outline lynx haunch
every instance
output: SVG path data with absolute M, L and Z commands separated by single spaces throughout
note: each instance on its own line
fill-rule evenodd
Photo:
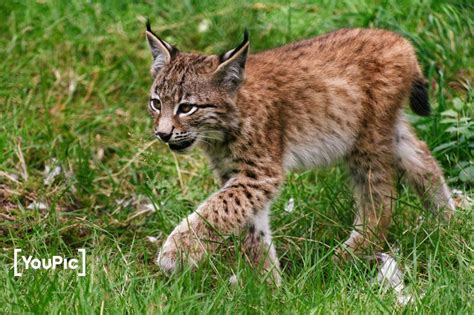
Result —
M 455 210 L 441 171 L 425 143 L 419 140 L 404 118 L 403 105 L 409 102 L 413 111 L 420 115 L 428 115 L 430 111 L 425 83 L 413 46 L 398 34 L 378 29 L 343 29 L 321 36 L 297 42 L 249 56 L 249 42 L 247 33 L 239 46 L 219 56 L 184 53 L 155 35 L 148 24 L 146 34 L 153 58 L 151 73 L 153 77 L 149 109 L 154 121 L 154 133 L 174 151 L 184 152 L 197 145 L 204 151 L 222 186 L 173 230 L 159 252 L 156 263 L 165 271 L 172 271 L 181 263 L 196 265 L 206 253 L 211 254 L 222 236 L 240 233 L 247 233 L 242 247 L 247 258 L 271 274 L 276 283 L 280 282 L 279 261 L 272 242 L 269 221 L 270 206 L 281 188 L 288 171 L 327 165 L 342 159 L 347 164 L 354 189 L 354 197 L 358 210 L 350 236 L 336 252 L 337 259 L 344 259 L 367 250 L 378 250 L 384 242 L 395 198 L 394 177 L 401 172 L 428 208 L 442 212 L 448 220 Z

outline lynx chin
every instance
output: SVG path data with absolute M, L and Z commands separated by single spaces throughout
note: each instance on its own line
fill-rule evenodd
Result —
M 158 253 L 157 263 L 164 271 L 172 271 L 182 264 L 196 266 L 203 257 L 214 252 L 223 236 L 245 233 L 242 251 L 248 261 L 262 268 L 276 284 L 280 283 L 279 260 L 273 244 L 269 222 L 269 213 L 272 201 L 278 196 L 287 172 L 329 165 L 341 160 L 346 162 L 352 182 L 358 212 L 355 217 L 353 230 L 334 256 L 339 261 L 371 251 L 379 251 L 385 243 L 385 236 L 390 223 L 395 198 L 394 179 L 400 173 L 424 201 L 425 206 L 449 219 L 456 211 L 441 170 L 425 143 L 419 139 L 406 120 L 403 107 L 406 102 L 416 114 L 424 116 L 430 113 L 426 85 L 413 46 L 398 34 L 378 29 L 344 29 L 255 54 L 249 55 L 249 38 L 246 31 L 240 45 L 219 56 L 183 52 L 155 35 L 148 24 L 146 34 L 153 58 L 151 73 L 153 78 L 148 109 L 153 119 L 155 135 L 176 152 L 185 152 L 195 146 L 200 147 L 207 157 L 222 186 L 173 230 Z

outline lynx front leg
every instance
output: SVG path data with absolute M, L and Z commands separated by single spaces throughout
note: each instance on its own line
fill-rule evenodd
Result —
M 178 260 L 188 265 L 196 266 L 206 253 L 212 253 L 222 237 L 238 233 L 249 224 L 251 219 L 260 213 L 271 200 L 278 190 L 280 179 L 253 180 L 246 177 L 237 177 L 228 181 L 225 186 L 206 201 L 193 213 L 184 220 L 175 228 L 166 241 L 160 251 L 157 258 L 157 263 L 164 271 L 173 271 L 177 266 Z
M 260 212 L 251 219 L 248 232 L 242 248 L 246 259 L 253 265 L 262 269 L 266 276 L 269 276 L 268 280 L 278 286 L 281 284 L 281 277 L 278 257 L 272 241 L 271 231 L 269 221 L 269 210 L 270 206 L 268 205 L 265 209 Z

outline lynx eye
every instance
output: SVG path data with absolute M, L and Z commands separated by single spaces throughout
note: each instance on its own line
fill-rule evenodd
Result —
M 161 101 L 159 99 L 153 98 L 149 100 L 149 107 L 151 111 L 156 112 L 160 112 L 161 110 Z
M 177 113 L 179 114 L 188 115 L 192 114 L 193 113 L 197 110 L 197 106 L 193 104 L 185 103 L 183 103 L 179 105 Z

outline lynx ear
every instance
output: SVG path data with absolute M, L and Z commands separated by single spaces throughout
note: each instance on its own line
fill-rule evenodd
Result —
M 245 66 L 248 54 L 249 46 L 249 38 L 248 31 L 245 29 L 243 42 L 236 48 L 229 51 L 220 56 L 219 57 L 221 63 L 215 71 L 214 74 L 214 78 L 216 82 L 225 88 L 232 92 L 236 90 L 244 78 L 244 74 Z
M 171 61 L 178 51 L 177 49 L 165 41 L 159 38 L 151 29 L 149 21 L 147 21 L 146 26 L 146 35 L 148 42 L 153 58 L 153 63 L 151 67 L 151 73 L 154 78 L 163 67 Z

